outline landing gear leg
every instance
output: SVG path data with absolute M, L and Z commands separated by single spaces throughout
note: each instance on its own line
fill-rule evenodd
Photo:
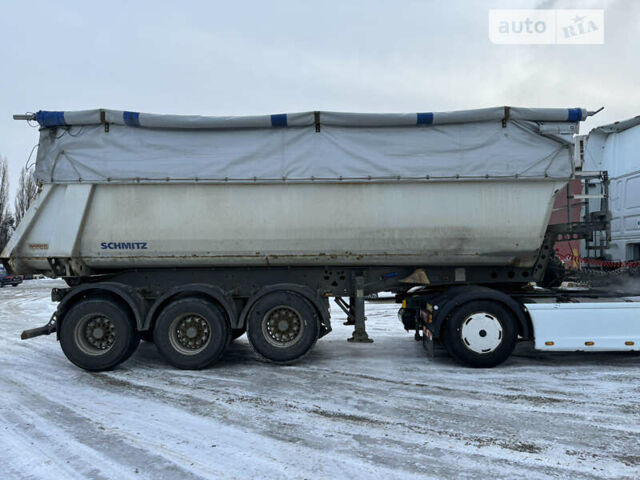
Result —
M 355 324 L 355 296 L 350 296 L 347 316 L 347 320 L 343 323 L 343 325 L 348 326 L 354 326 Z
M 367 335 L 365 324 L 365 313 L 364 290 L 364 277 L 360 275 L 355 277 L 355 297 L 352 298 L 350 307 L 353 309 L 354 321 L 354 331 L 352 337 L 348 339 L 349 342 L 356 343 L 373 343 L 373 340 Z

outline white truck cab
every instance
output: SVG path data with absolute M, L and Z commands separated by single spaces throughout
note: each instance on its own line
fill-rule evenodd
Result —
M 640 261 L 640 153 L 640 115 L 632 118 L 595 128 L 590 132 L 586 143 L 584 163 L 584 170 L 606 170 L 609 174 L 610 183 L 609 187 L 611 220 L 611 234 L 610 247 L 607 253 L 612 261 Z

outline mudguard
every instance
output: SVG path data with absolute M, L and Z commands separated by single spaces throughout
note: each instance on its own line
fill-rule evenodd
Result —
M 531 339 L 531 330 L 530 323 L 525 314 L 523 306 L 518 302 L 503 292 L 485 287 L 479 286 L 463 286 L 451 288 L 433 300 L 433 305 L 439 307 L 433 311 L 433 322 L 429 325 L 429 329 L 435 338 L 439 338 L 442 325 L 450 313 L 456 308 L 471 301 L 484 300 L 489 300 L 501 303 L 515 316 L 518 322 L 520 335 L 525 339 Z

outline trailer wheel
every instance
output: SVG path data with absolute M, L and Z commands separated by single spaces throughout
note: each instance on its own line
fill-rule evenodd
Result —
M 109 300 L 97 298 L 90 298 L 82 301 L 73 306 L 66 314 L 63 319 L 60 332 L 60 343 L 63 351 L 69 360 L 77 366 L 89 371 L 102 371 L 111 369 L 128 359 L 133 353 L 139 343 L 139 338 L 128 311 L 116 303 Z
M 289 363 L 299 359 L 309 352 L 319 337 L 319 319 L 316 311 L 309 301 L 297 294 L 289 291 L 275 291 L 260 298 L 254 305 L 247 319 L 247 334 L 250 344 L 257 353 L 264 358 L 275 363 Z
M 487 301 L 474 301 L 463 305 L 454 310 L 444 325 L 442 335 L 445 346 L 452 357 L 462 363 L 472 367 L 493 367 L 505 361 L 511 354 L 515 347 L 517 339 L 517 329 L 516 320 L 512 314 L 497 302 Z
M 212 364 L 221 357 L 230 341 L 231 331 L 229 322 L 220 309 L 212 302 L 202 298 L 190 297 L 177 300 L 171 303 L 162 311 L 157 320 L 154 330 L 154 341 L 158 349 L 168 362 L 177 368 L 195 370 L 204 368 Z

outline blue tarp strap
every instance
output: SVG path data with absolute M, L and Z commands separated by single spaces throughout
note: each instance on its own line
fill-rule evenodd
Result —
M 582 109 L 580 108 L 570 108 L 572 109 L 568 109 L 568 116 L 567 120 L 571 122 L 577 122 L 582 120 Z
M 275 115 L 271 115 L 271 123 L 272 127 L 287 127 L 287 114 L 273 114 Z
M 124 123 L 128 126 L 132 126 L 139 127 L 140 125 L 139 117 L 140 113 L 139 112 L 123 111 L 123 119 Z
M 36 121 L 43 127 L 48 127 L 63 126 L 67 125 L 64 119 L 64 112 L 60 111 L 38 111 L 36 114 Z
M 429 112 L 430 113 L 417 113 L 417 123 L 418 125 L 425 124 L 433 124 L 434 114 Z

